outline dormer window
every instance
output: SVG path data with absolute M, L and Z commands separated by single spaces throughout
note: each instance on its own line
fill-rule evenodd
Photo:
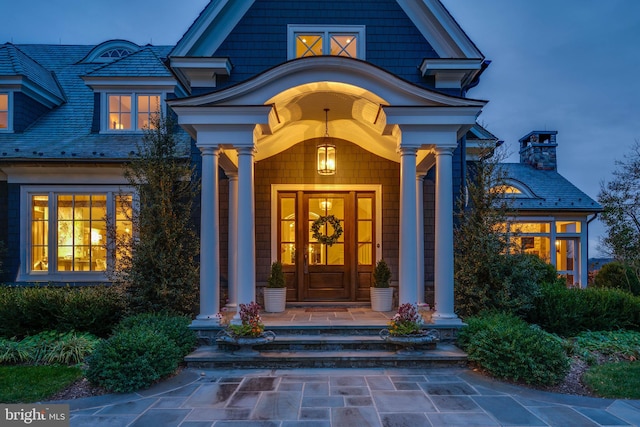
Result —
M 110 131 L 140 131 L 152 126 L 154 117 L 161 112 L 161 95 L 157 94 L 137 94 L 107 94 L 107 124 L 106 128 Z
M 118 48 L 114 48 L 116 49 L 111 49 L 103 53 L 98 57 L 100 61 L 109 62 L 109 61 L 122 58 L 132 53 L 132 51 L 128 49 Z
M 293 25 L 289 25 L 288 29 L 289 43 L 289 59 L 326 55 L 341 56 L 361 59 L 365 59 L 365 26 L 333 26 L 329 27 L 323 26 Z
M 9 93 L 0 93 L 0 131 L 9 130 Z

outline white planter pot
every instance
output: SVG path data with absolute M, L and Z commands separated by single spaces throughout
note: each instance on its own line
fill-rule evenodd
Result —
M 387 312 L 392 310 L 392 306 L 393 288 L 380 288 L 370 287 L 370 293 L 371 307 L 373 311 Z
M 265 312 L 284 312 L 286 303 L 286 288 L 265 288 L 264 292 Z

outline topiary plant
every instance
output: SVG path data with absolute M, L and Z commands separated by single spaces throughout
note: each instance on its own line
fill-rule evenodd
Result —
M 390 284 L 391 276 L 391 271 L 384 259 L 382 259 L 377 262 L 373 272 L 373 287 L 378 288 L 389 288 Z
M 268 281 L 267 288 L 282 288 L 286 287 L 286 283 L 284 274 L 281 262 L 277 261 L 272 263 L 271 268 L 270 276 L 268 277 Z

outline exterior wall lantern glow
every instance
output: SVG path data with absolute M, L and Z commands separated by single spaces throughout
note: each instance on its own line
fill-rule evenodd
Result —
M 328 134 L 328 111 L 330 110 L 325 108 L 325 134 L 321 142 L 317 147 L 317 170 L 319 175 L 334 175 L 336 171 L 336 148 Z

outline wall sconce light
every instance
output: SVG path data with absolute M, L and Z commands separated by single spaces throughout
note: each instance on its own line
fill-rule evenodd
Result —
M 321 142 L 317 147 L 317 170 L 319 175 L 334 175 L 336 171 L 336 148 L 328 134 L 328 113 L 329 109 L 324 109 L 325 113 L 325 134 Z

